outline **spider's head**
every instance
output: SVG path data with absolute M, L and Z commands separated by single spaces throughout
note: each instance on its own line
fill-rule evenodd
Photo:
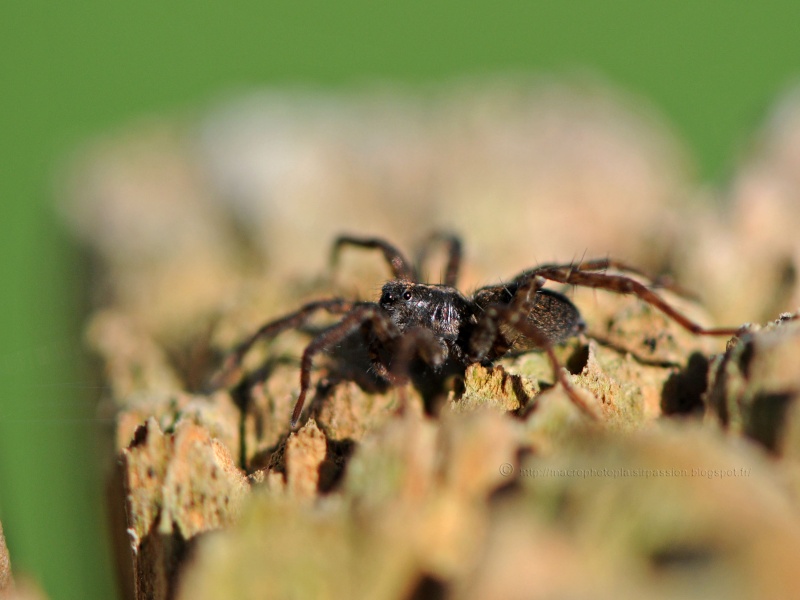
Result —
M 399 280 L 386 282 L 383 287 L 381 297 L 379 303 L 382 308 L 391 314 L 394 314 L 413 304 L 415 294 L 414 293 L 415 284 Z
M 389 315 L 391 319 L 400 330 L 404 331 L 411 327 L 420 327 L 431 330 L 435 335 L 450 339 L 457 339 L 462 320 L 468 319 L 470 313 L 468 303 L 459 291 L 452 287 L 416 283 L 400 280 L 395 280 L 386 283 L 383 287 L 379 304 Z

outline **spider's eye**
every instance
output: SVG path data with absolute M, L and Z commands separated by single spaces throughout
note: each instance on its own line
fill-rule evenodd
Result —
M 403 295 L 403 299 L 407 301 L 411 300 L 412 297 L 412 293 L 409 291 L 405 291 Z

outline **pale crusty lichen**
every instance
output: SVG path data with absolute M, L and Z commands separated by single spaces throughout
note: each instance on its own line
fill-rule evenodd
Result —
M 539 391 L 539 385 L 535 380 L 508 373 L 501 364 L 489 369 L 475 363 L 466 369 L 463 392 L 457 398 L 455 392 L 450 394 L 449 408 L 454 411 L 473 411 L 479 408 L 486 407 L 494 408 L 502 412 L 513 412 L 521 409 L 530 403 Z

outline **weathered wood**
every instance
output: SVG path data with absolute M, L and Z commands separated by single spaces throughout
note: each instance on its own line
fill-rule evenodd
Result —
M 138 429 L 130 446 L 121 452 L 119 473 L 125 494 L 128 540 L 133 559 L 133 578 L 136 599 L 173 597 L 179 568 L 196 535 L 231 525 L 236 519 L 243 499 L 249 492 L 249 486 L 244 476 L 234 464 L 228 451 L 218 440 L 211 437 L 206 429 L 187 420 L 179 421 L 171 433 L 163 433 L 155 420 L 151 418 Z
M 249 352 L 235 387 L 211 392 L 205 387 L 227 351 L 266 321 L 316 298 L 372 298 L 388 270 L 372 256 L 348 252 L 334 273 L 324 269 L 330 241 L 344 231 L 383 236 L 409 249 L 435 226 L 461 230 L 465 243 L 465 289 L 509 277 L 543 259 L 610 254 L 647 269 L 674 269 L 680 282 L 710 298 L 716 313 L 739 321 L 770 313 L 778 299 L 799 297 L 791 266 L 800 249 L 795 237 L 768 250 L 750 246 L 752 221 L 773 200 L 786 232 L 800 229 L 800 214 L 775 196 L 797 175 L 776 165 L 769 175 L 783 184 L 738 200 L 734 220 L 715 208 L 678 203 L 688 185 L 661 131 L 618 107 L 557 93 L 550 98 L 519 91 L 459 97 L 425 109 L 408 108 L 399 143 L 396 107 L 319 102 L 314 117 L 283 104 L 278 117 L 265 107 L 265 123 L 291 123 L 261 140 L 249 120 L 219 133 L 261 167 L 232 168 L 224 151 L 211 166 L 197 164 L 186 139 L 158 132 L 93 156 L 74 194 L 71 216 L 104 267 L 98 285 L 112 300 L 92 314 L 86 339 L 102 361 L 109 390 L 103 410 L 116 421 L 113 448 L 117 461 L 108 496 L 125 598 L 295 598 L 780 597 L 800 596 L 796 562 L 800 560 L 797 321 L 751 329 L 724 352 L 725 340 L 700 339 L 637 300 L 584 289 L 570 294 L 589 326 L 588 334 L 557 349 L 559 359 L 602 419 L 589 424 L 557 384 L 546 357 L 532 353 L 471 367 L 427 407 L 414 389 L 385 389 L 371 372 L 363 342 L 349 340 L 316 361 L 304 422 L 292 432 L 288 420 L 298 391 L 298 358 L 313 333 L 333 322 L 324 317 Z M 700 305 L 657 290 L 696 321 L 711 323 Z M 741 243 L 760 261 L 719 259 L 735 255 Z

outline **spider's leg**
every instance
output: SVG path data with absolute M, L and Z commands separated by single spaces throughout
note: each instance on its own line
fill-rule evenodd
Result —
M 524 318 L 514 322 L 514 327 L 519 329 L 522 333 L 536 342 L 537 346 L 541 348 L 547 355 L 554 375 L 572 402 L 585 414 L 594 420 L 598 419 L 598 415 L 594 409 L 588 405 L 578 389 L 571 381 L 566 370 L 560 363 L 554 351 L 554 347 L 547 335 L 542 334 L 541 330 L 528 320 Z M 514 311 L 509 311 L 511 315 Z
M 542 270 L 583 271 L 606 271 L 610 269 L 617 271 L 621 274 L 629 274 L 637 276 L 644 280 L 648 287 L 666 289 L 688 299 L 697 300 L 697 295 L 689 290 L 680 286 L 669 276 L 665 275 L 654 277 L 638 268 L 619 260 L 611 258 L 603 258 L 599 259 L 584 260 L 566 265 L 562 264 L 545 264 L 524 272 L 516 278 L 517 281 L 525 279 L 529 275 L 535 274 Z
M 447 256 L 447 260 L 442 283 L 447 286 L 451 287 L 455 287 L 457 283 L 460 268 L 462 253 L 462 246 L 460 238 L 454 234 L 445 232 L 433 232 L 427 239 L 421 247 L 417 257 L 417 264 L 420 271 L 428 256 L 432 244 L 439 242 L 446 244 Z
M 414 268 L 398 249 L 387 242 L 379 238 L 365 238 L 350 236 L 340 236 L 335 241 L 331 251 L 330 262 L 332 268 L 334 268 L 338 262 L 339 254 L 343 246 L 353 246 L 371 249 L 380 249 L 392 272 L 394 278 L 406 281 L 416 282 L 418 279 Z
M 365 323 L 370 323 L 373 330 L 380 340 L 388 340 L 397 338 L 400 334 L 393 322 L 387 317 L 377 304 L 369 303 L 359 303 L 350 310 L 339 323 L 328 329 L 313 339 L 303 352 L 300 364 L 300 391 L 291 416 L 291 428 L 295 427 L 301 415 L 310 385 L 313 358 L 316 354 L 333 346 L 361 327 Z
M 540 265 L 523 273 L 522 276 L 530 273 L 534 273 L 542 269 L 572 269 L 578 271 L 605 271 L 611 269 L 639 276 L 651 282 L 658 281 L 645 272 L 631 265 L 613 258 L 606 257 L 606 258 L 582 260 L 568 264 L 563 264 L 551 263 Z
M 578 270 L 570 266 L 543 266 L 523 274 L 527 278 L 534 278 L 539 277 L 556 282 L 566 284 L 605 290 L 621 294 L 631 294 L 659 310 L 690 332 L 697 335 L 718 336 L 732 337 L 740 332 L 740 328 L 706 328 L 688 318 L 679 312 L 648 287 L 635 279 L 625 275 L 610 274 L 602 272 Z
M 338 298 L 312 302 L 285 316 L 266 323 L 250 336 L 237 345 L 227 357 L 223 365 L 212 378 L 210 384 L 211 389 L 217 389 L 233 384 L 239 373 L 242 361 L 245 355 L 257 341 L 270 339 L 285 331 L 298 328 L 307 322 L 310 317 L 320 310 L 336 315 L 347 313 L 353 308 L 354 302 Z
M 481 317 L 470 341 L 473 360 L 480 361 L 500 355 L 506 350 L 497 348 L 501 335 L 501 326 L 508 326 L 518 331 L 532 342 L 532 346 L 540 349 L 547 354 L 555 379 L 560 383 L 570 399 L 583 413 L 594 419 L 598 418 L 597 414 L 585 401 L 581 394 L 569 378 L 554 352 L 554 346 L 549 336 L 527 317 L 534 308 L 533 298 L 545 283 L 545 278 L 533 276 L 518 289 L 511 302 L 507 304 L 493 304 L 487 307 Z

